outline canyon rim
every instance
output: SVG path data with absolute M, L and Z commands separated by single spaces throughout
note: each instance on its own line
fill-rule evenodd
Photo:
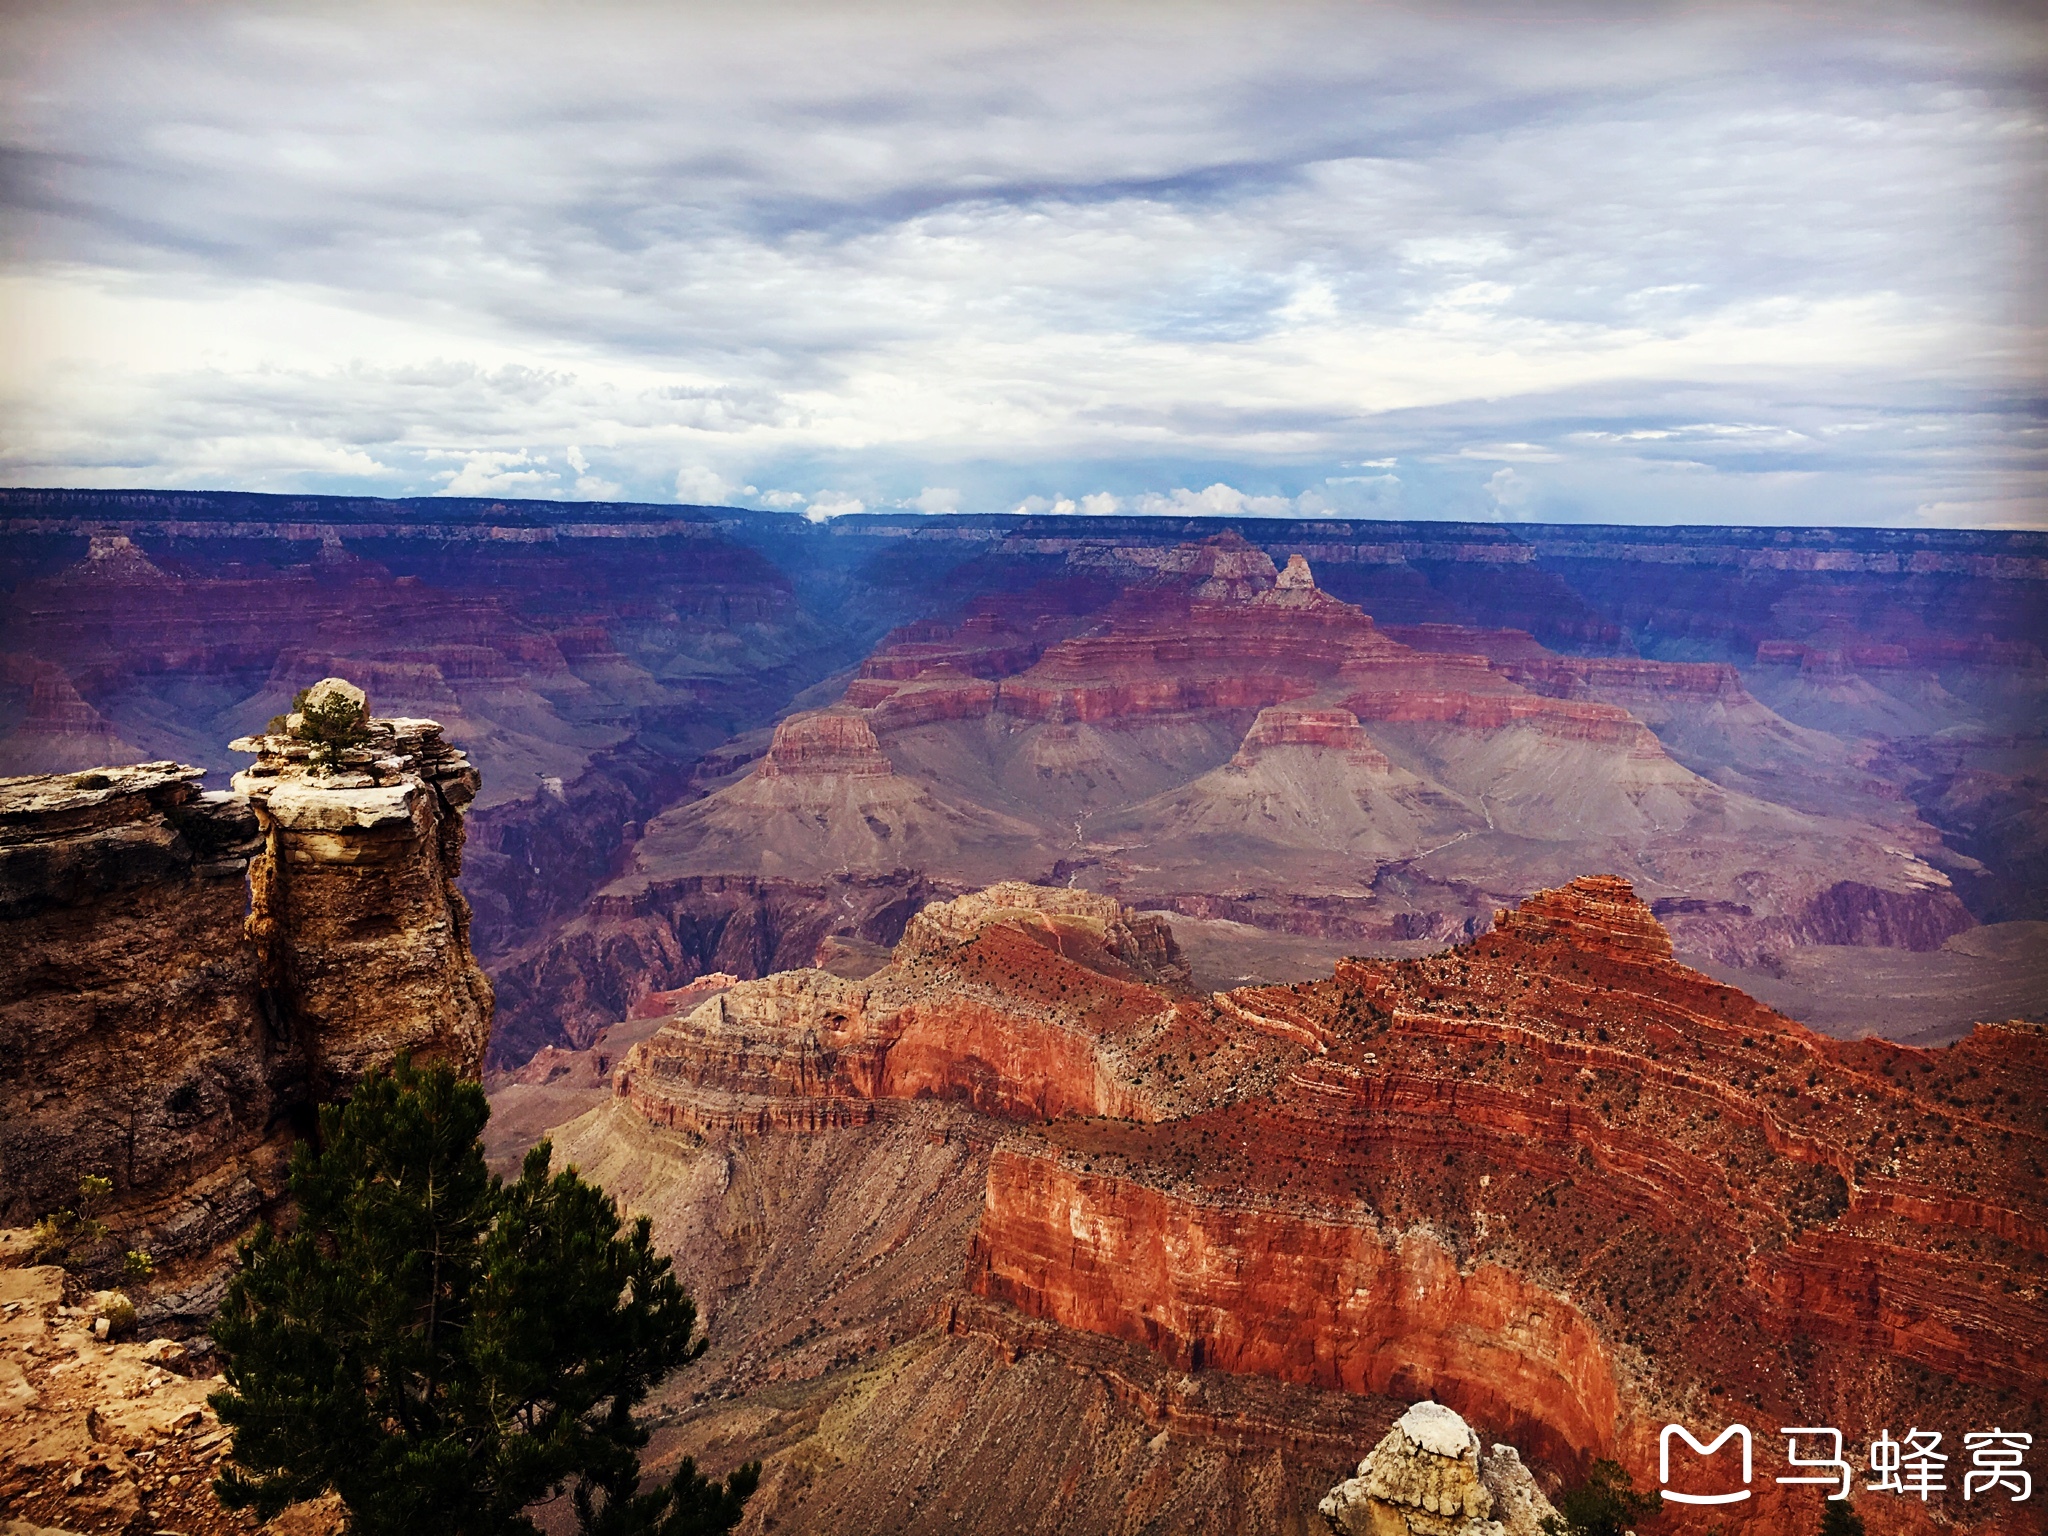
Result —
M 18 1271 L 13 1506 L 99 1530 L 174 1512 L 166 1473 L 219 1452 L 205 1418 L 179 1424 L 234 1240 L 281 1207 L 283 1158 L 313 1110 L 398 1049 L 487 1073 L 500 1167 L 540 1138 L 654 1226 L 702 1308 L 713 1347 L 656 1399 L 653 1466 L 766 1464 L 745 1530 L 1291 1531 L 1451 1519 L 1548 1508 L 1606 1459 L 1655 1500 L 1643 1532 L 1708 1530 L 1720 1511 L 1656 1498 L 1708 1489 L 1722 1461 L 1668 1456 L 1664 1426 L 1752 1435 L 1742 1529 L 1804 1533 L 1825 1496 L 1791 1474 L 1784 1425 L 1835 1428 L 1871 1530 L 2028 1530 L 2032 1508 L 1961 1497 L 1970 1433 L 2040 1437 L 2048 1332 L 2038 772 L 2044 670 L 2035 602 L 2048 554 L 2021 536 L 1731 536 L 1027 519 L 791 521 L 622 507 L 509 540 L 498 508 L 5 493 L 14 577 L 0 836 L 8 930 L 4 1160 L 12 1252 L 87 1172 L 110 1181 L 99 1218 L 156 1273 Z M 1941 1499 L 1866 1492 L 1872 1443 L 1929 1431 L 1953 1457 Z M 1422 1400 L 1472 1426 L 1469 1468 L 1374 1473 Z M 362 739 L 332 750 L 304 737 L 292 700 L 358 699 Z M 119 1344 L 65 1318 L 120 1282 L 139 1315 Z M 103 1348 L 94 1401 L 51 1368 Z M 902 554 L 952 570 L 934 589 Z

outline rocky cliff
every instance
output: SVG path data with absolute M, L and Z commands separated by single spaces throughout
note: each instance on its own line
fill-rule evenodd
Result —
M 200 790 L 201 771 L 169 762 L 0 781 L 0 906 L 8 942 L 0 959 L 0 1225 L 23 1225 L 76 1202 L 80 1178 L 97 1174 L 113 1183 L 105 1220 L 123 1244 L 164 1260 L 173 1291 L 280 1196 L 283 1157 L 314 1106 L 400 1050 L 478 1070 L 490 1022 L 491 990 L 468 950 L 467 908 L 459 892 L 464 808 L 476 796 L 478 776 L 432 721 L 363 717 L 345 745 L 322 745 L 285 729 L 236 744 L 257 756 L 229 792 Z
M 1495 1444 L 1489 1453 L 1457 1412 L 1426 1400 L 1409 1408 L 1359 1465 L 1356 1476 L 1337 1486 L 1318 1507 L 1338 1536 L 1541 1536 L 1542 1522 L 1557 1515 L 1510 1444 Z
M 759 1210 L 739 1224 L 725 1193 L 750 1165 L 799 1156 L 858 1173 L 859 1204 L 840 1214 L 824 1184 L 806 1232 L 845 1232 L 847 1273 L 805 1283 L 831 1295 L 869 1271 L 860 1245 L 895 1219 L 890 1180 L 859 1148 L 906 1132 L 973 1151 L 944 1196 L 911 1201 L 961 1228 L 959 1177 L 980 1177 L 980 1206 L 932 1339 L 889 1335 L 890 1358 L 997 1443 L 1032 1444 L 1038 1432 L 976 1340 L 1036 1372 L 1047 1426 L 1110 1382 L 1112 1441 L 1128 1414 L 1199 1446 L 1240 1447 L 1225 1483 L 1242 1499 L 1252 1446 L 1292 1445 L 1304 1465 L 1325 1465 L 1329 1442 L 1273 1427 L 1249 1401 L 1218 1415 L 1235 1381 L 1267 1381 L 1302 1404 L 1432 1399 L 1526 1451 L 1550 1487 L 1611 1456 L 1653 1490 L 1661 1424 L 1836 1424 L 1859 1447 L 1887 1426 L 2044 1429 L 2046 1207 L 2048 1044 L 2038 1026 L 1987 1026 L 1945 1051 L 1823 1039 L 1673 959 L 1671 937 L 1624 880 L 1588 877 L 1503 911 L 1480 939 L 1416 961 L 1346 960 L 1324 981 L 1195 997 L 1111 960 L 1092 925 L 1129 917 L 1064 907 L 1069 892 L 988 892 L 914 920 L 890 967 L 859 984 L 809 971 L 741 985 L 659 1030 L 618 1072 L 616 1111 L 679 1141 L 639 1147 L 630 1180 L 654 1209 L 771 1244 L 783 1218 Z M 757 1391 L 764 1359 L 812 1388 L 836 1435 L 864 1435 L 867 1414 L 916 1415 L 873 1373 L 845 1379 L 846 1354 L 802 1355 L 811 1331 L 742 1309 L 748 1343 L 728 1367 L 734 1391 Z M 1809 1531 L 1819 1512 L 1809 1490 L 1760 1481 L 1745 1518 L 1772 1536 Z M 682 1408 L 678 1446 L 762 1449 L 735 1412 Z M 806 1431 L 791 1430 L 786 1493 L 842 1497 Z M 1240 1528 L 1290 1529 L 1284 1479 Z M 1920 1529 L 1918 1507 L 1864 1503 L 1875 1531 Z M 919 1499 L 942 1511 L 958 1492 L 937 1464 L 918 1473 Z M 586 1167 L 606 1140 L 639 1146 L 617 1121 L 576 1133 Z M 1971 1509 L 1980 1529 L 2018 1532 L 2014 1511 Z
M 1156 1117 L 1160 1101 L 1142 1084 L 1122 1080 L 1113 1062 L 1159 1028 L 1176 1006 L 1155 988 L 1185 986 L 1186 970 L 1166 926 L 1099 895 L 1009 884 L 925 909 L 911 922 L 888 967 L 857 983 L 814 968 L 743 982 L 674 1019 L 630 1052 L 616 1073 L 615 1090 L 654 1123 L 708 1137 L 869 1123 L 889 1101 L 954 1100 L 996 1118 L 1037 1120 L 1068 1114 Z

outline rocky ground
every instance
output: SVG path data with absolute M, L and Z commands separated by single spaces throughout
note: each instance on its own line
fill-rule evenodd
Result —
M 299 1505 L 268 1524 L 220 1505 L 210 1487 L 232 1449 L 232 1438 L 205 1399 L 224 1382 L 182 1342 L 132 1337 L 132 1324 L 107 1328 L 110 1296 L 82 1290 L 57 1266 L 0 1267 L 0 1531 L 7 1536 L 107 1536 L 175 1532 L 180 1536 L 236 1536 L 261 1531 L 271 1536 L 333 1536 L 340 1528 L 332 1508 Z M 6 1248 L 20 1248 L 23 1233 L 8 1232 Z

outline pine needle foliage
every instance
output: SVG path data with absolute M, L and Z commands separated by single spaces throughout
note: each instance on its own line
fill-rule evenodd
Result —
M 287 1504 L 334 1490 L 346 1504 L 356 1536 L 535 1534 L 524 1508 L 570 1489 L 580 1528 L 591 1536 L 706 1536 L 731 1530 L 758 1480 L 758 1465 L 709 1481 L 688 1460 L 670 1485 L 641 1495 L 638 1453 L 649 1437 L 631 1415 L 656 1383 L 700 1354 L 693 1305 L 652 1245 L 646 1217 L 625 1228 L 611 1199 L 570 1170 L 550 1175 L 550 1146 L 535 1146 L 513 1184 L 488 1173 L 479 1136 L 490 1114 L 481 1086 L 440 1067 L 419 1070 L 404 1058 L 363 1080 L 349 1104 L 322 1109 L 320 1148 L 302 1144 L 290 1168 L 299 1226 L 287 1236 L 264 1226 L 247 1245 L 214 1327 L 229 1386 L 210 1400 L 235 1433 L 233 1463 L 214 1486 L 223 1503 L 271 1517 Z

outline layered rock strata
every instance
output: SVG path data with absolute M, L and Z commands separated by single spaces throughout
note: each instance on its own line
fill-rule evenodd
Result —
M 1159 1096 L 1117 1072 L 1114 1057 L 1164 1027 L 1178 1005 L 1168 990 L 1185 986 L 1187 970 L 1166 926 L 1098 895 L 1010 884 L 927 908 L 910 924 L 888 968 L 857 982 L 814 968 L 739 983 L 670 1022 L 631 1051 L 615 1075 L 615 1091 L 655 1123 L 713 1138 L 870 1123 L 888 1102 L 929 1098 L 959 1101 L 996 1118 L 1037 1120 L 1067 1114 L 1155 1117 Z
M 241 1232 L 276 1198 L 294 1123 L 401 1049 L 477 1071 L 490 1021 L 491 990 L 469 953 L 460 872 L 463 806 L 476 794 L 477 776 L 431 721 L 370 719 L 358 744 L 328 752 L 286 731 L 240 744 L 259 755 L 231 793 L 201 791 L 201 771 L 169 762 L 0 781 L 0 909 L 8 941 L 0 955 L 0 1222 L 22 1225 L 75 1203 L 81 1177 L 98 1174 L 114 1186 L 105 1219 L 125 1246 L 148 1250 L 169 1264 L 172 1281 Z
M 1730 666 L 1556 655 L 1522 632 L 1427 624 L 1392 631 L 1318 587 L 1308 559 L 1290 558 L 1286 571 L 1235 532 L 1165 551 L 1112 551 L 1124 590 L 1089 595 L 1059 581 L 973 603 L 955 622 L 910 625 L 867 659 L 834 710 L 790 716 L 754 771 L 656 819 L 615 891 L 688 873 L 916 870 L 966 886 L 1010 874 L 1088 884 L 1133 904 L 1241 914 L 1285 929 L 1331 907 L 1328 930 L 1383 944 L 1483 925 L 1493 907 L 1588 867 L 1618 869 L 1660 890 L 1689 951 L 1744 965 L 1776 946 L 1823 943 L 1934 949 L 1973 922 L 1942 871 L 1926 861 L 1941 842 L 1900 796 L 1878 794 L 1838 741 L 1790 725 L 1747 694 Z
M 1656 1486 L 1656 1431 L 1664 1422 L 1834 1423 L 1855 1439 L 1907 1421 L 2044 1430 L 2048 1221 L 2038 1171 L 2048 1164 L 2048 1038 L 2038 1026 L 1987 1026 L 1945 1051 L 1825 1039 L 1673 960 L 1670 936 L 1625 881 L 1588 877 L 1498 913 L 1491 932 L 1445 953 L 1413 961 L 1345 960 L 1328 980 L 1189 998 L 1032 935 L 1030 903 L 999 891 L 917 920 L 888 970 L 859 985 L 810 971 L 741 986 L 662 1029 L 616 1077 L 617 1094 L 649 1120 L 723 1140 L 847 1135 L 932 1097 L 1000 1126 L 963 1280 L 977 1307 L 955 1308 L 950 1327 L 1005 1333 L 1009 1316 L 1151 1352 L 1172 1372 L 1260 1376 L 1311 1391 L 1431 1399 L 1525 1448 L 1550 1476 L 1578 1476 L 1592 1457 L 1618 1458 L 1643 1488 Z M 1760 1532 L 1804 1531 L 1818 1515 L 1797 1489 L 1759 1484 L 1751 1509 Z M 1995 1511 L 1984 1529 L 2021 1530 Z
M 264 848 L 251 867 L 247 934 L 256 946 L 271 1008 L 289 1033 L 303 1035 L 315 1093 L 324 1097 L 402 1050 L 423 1059 L 444 1058 L 473 1073 L 483 1060 L 492 1008 L 491 987 L 469 951 L 469 907 L 457 887 L 464 836 L 463 810 L 478 794 L 479 774 L 429 719 L 364 720 L 362 743 L 325 754 L 288 732 L 237 740 L 233 748 L 258 754 L 232 781 L 264 830 Z

